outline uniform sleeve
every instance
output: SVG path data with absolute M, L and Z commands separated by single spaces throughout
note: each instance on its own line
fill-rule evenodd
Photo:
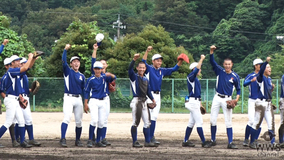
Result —
M 90 86 L 91 78 L 89 78 L 86 83 L 84 91 L 84 99 L 89 99 L 90 91 Z
M 136 77 L 135 78 L 135 73 L 133 69 L 135 62 L 136 61 L 132 60 L 129 66 L 128 71 L 129 77 L 131 81 L 135 81 Z
M 152 67 L 148 64 L 147 64 L 146 60 L 142 59 L 142 63 L 143 61 L 146 65 L 146 69 L 145 73 L 146 75 L 149 71 L 149 68 Z
M 245 87 L 251 84 L 251 80 L 255 77 L 251 75 L 248 75 L 245 79 L 243 85 Z
M 152 101 L 154 98 L 151 92 L 151 88 L 149 82 L 148 85 L 147 95 Z
M 168 76 L 170 76 L 172 73 L 173 72 L 177 71 L 179 68 L 180 67 L 176 64 L 173 68 L 163 68 L 162 67 L 163 75 Z
M 222 71 L 222 67 L 219 66 L 214 59 L 214 55 L 212 53 L 210 56 L 210 64 L 211 64 L 216 75 L 219 75 L 220 71 Z
M 199 71 L 198 67 L 197 69 L 196 67 L 187 77 L 187 79 L 191 82 L 193 82 L 195 79 Z
M 2 44 L 0 47 L 0 55 L 2 53 L 4 49 L 4 45 Z
M 257 77 L 257 82 L 261 83 L 263 80 L 263 75 L 265 70 L 268 63 L 269 62 L 264 62 L 261 67 Z
M 109 83 L 115 80 L 116 78 L 116 76 L 113 78 L 109 76 L 106 76 L 106 82 Z
M 83 82 L 82 80 L 81 86 L 82 92 L 84 90 L 85 84 L 85 76 L 83 74 L 82 78 L 83 76 Z
M 62 56 L 62 62 L 64 75 L 67 76 L 69 75 L 69 71 L 70 71 L 69 67 L 67 63 L 67 50 L 64 49 Z
M 1 84 L 0 89 L 0 93 L 4 92 L 4 85 L 6 84 L 4 84 L 6 76 L 3 76 L 0 81 Z M 0 105 L 0 107 L 1 107 L 1 106 Z
M 94 63 L 96 62 L 96 58 L 92 58 L 91 65 L 91 74 L 94 75 L 95 73 L 93 67 Z
M 240 95 L 240 90 L 241 92 L 240 85 L 240 79 L 237 75 L 237 78 L 234 85 L 235 85 L 236 91 L 237 91 L 237 95 Z

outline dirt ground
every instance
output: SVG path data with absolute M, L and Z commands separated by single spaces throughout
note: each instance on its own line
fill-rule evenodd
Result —
M 131 113 L 111 113 L 109 117 L 109 121 L 107 133 L 107 139 L 113 144 L 109 147 L 103 148 L 91 148 L 83 147 L 79 148 L 74 145 L 75 129 L 74 116 L 69 124 L 66 136 L 68 148 L 63 148 L 59 145 L 60 135 L 60 128 L 63 117 L 63 113 L 32 113 L 34 128 L 35 139 L 42 143 L 41 147 L 34 147 L 29 149 L 17 148 L 12 147 L 8 130 L 0 140 L 0 143 L 6 147 L 0 149 L 0 159 L 78 159 L 82 160 L 87 159 L 269 159 L 284 159 L 284 149 L 276 151 L 259 151 L 250 149 L 241 145 L 244 138 L 245 127 L 248 119 L 246 114 L 233 114 L 233 134 L 234 142 L 238 145 L 239 149 L 235 150 L 231 150 L 227 149 L 227 137 L 223 114 L 219 114 L 217 126 L 217 145 L 208 149 L 200 147 L 202 146 L 195 127 L 189 139 L 197 145 L 193 148 L 186 148 L 181 146 L 184 136 L 189 117 L 189 114 L 159 114 L 157 123 L 155 136 L 162 144 L 156 148 L 132 148 L 132 141 L 130 131 L 132 120 Z M 83 127 L 81 139 L 84 144 L 86 144 L 88 137 L 89 123 L 91 118 L 89 114 L 84 114 L 83 121 Z M 205 136 L 209 141 L 210 137 L 210 114 L 203 115 L 203 128 Z M 144 138 L 142 130 L 143 122 L 138 128 L 138 140 L 143 144 Z M 278 130 L 280 119 L 279 115 L 275 115 L 275 119 L 277 132 Z M 265 121 L 262 126 L 262 133 L 268 129 Z M 5 112 L 0 117 L 1 125 L 5 120 Z M 259 143 L 266 144 L 270 143 L 261 139 Z M 276 142 L 278 142 L 278 137 L 276 137 Z

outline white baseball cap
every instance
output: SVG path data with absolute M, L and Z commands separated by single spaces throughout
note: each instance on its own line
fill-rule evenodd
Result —
M 4 63 L 4 65 L 7 65 L 11 63 L 11 59 L 9 58 L 5 58 Z
M 98 43 L 102 41 L 104 39 L 104 35 L 102 33 L 98 33 L 96 36 L 96 38 L 95 38 Z
M 20 58 L 20 57 L 16 55 L 12 55 L 10 58 L 11 62 L 18 60 L 22 60 L 22 58 Z
M 103 65 L 100 61 L 96 61 L 93 66 L 93 68 L 98 68 L 103 69 Z
M 153 54 L 152 60 L 161 59 L 159 58 L 163 59 L 163 57 L 159 54 L 155 54 L 154 56 Z
M 193 62 L 189 67 L 190 70 L 194 69 L 198 64 L 197 62 Z
M 21 61 L 19 62 L 22 63 L 26 63 L 27 61 L 27 59 L 23 57 Z
M 70 63 L 74 60 L 77 59 L 80 61 L 80 58 L 77 56 L 73 56 L 72 58 L 71 56 Z
M 253 61 L 253 65 L 262 64 L 264 62 L 260 59 L 256 59 Z

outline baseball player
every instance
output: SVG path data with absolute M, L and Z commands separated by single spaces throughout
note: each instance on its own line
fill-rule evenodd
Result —
M 110 94 L 108 86 L 109 86 L 109 83 L 105 83 L 106 96 L 105 98 L 107 102 L 107 104 L 105 110 L 106 114 L 103 127 L 101 133 L 102 131 L 101 137 L 98 137 L 101 139 L 101 143 L 102 143 L 107 146 L 110 146 L 111 144 L 111 143 L 107 141 L 106 136 L 107 126 L 108 118 L 110 111 L 110 101 L 109 94 Z M 93 65 L 96 61 L 96 55 L 98 47 L 97 43 L 93 45 L 94 51 L 93 49 L 92 60 L 92 66 L 91 66 L 93 69 Z M 101 62 L 103 66 L 102 73 L 100 74 L 105 75 L 106 71 L 106 69 L 108 66 L 105 60 L 101 60 L 100 62 Z M 95 135 L 94 133 L 93 140 L 93 145 L 95 145 Z M 91 71 L 93 76 L 95 74 L 94 70 L 92 69 Z M 101 128 L 96 128 L 99 129 Z
M 223 111 L 224 115 L 225 122 L 227 130 L 228 141 L 228 145 L 227 148 L 230 149 L 238 149 L 238 148 L 233 142 L 232 116 L 232 109 L 228 109 L 226 101 L 232 100 L 232 95 L 234 88 L 236 88 L 237 94 L 236 99 L 233 101 L 237 102 L 239 100 L 240 92 L 240 82 L 239 77 L 232 69 L 233 64 L 231 59 L 225 59 L 223 63 L 224 68 L 223 68 L 216 63 L 214 59 L 214 55 L 213 54 L 216 48 L 214 45 L 210 47 L 210 62 L 217 77 L 216 88 L 216 93 L 214 97 L 212 102 L 210 119 L 211 127 L 211 136 L 212 146 L 216 146 L 216 137 L 217 123 L 217 119 L 220 108 L 221 107 Z
M 153 48 L 152 46 L 148 46 L 148 47 L 144 55 L 142 60 L 146 65 L 146 70 L 145 72 L 146 76 L 149 80 L 150 85 L 152 94 L 155 100 L 157 105 L 154 109 L 150 109 L 151 121 L 150 132 L 151 142 L 156 143 L 154 144 L 159 144 L 161 143 L 155 140 L 154 134 L 156 126 L 156 121 L 160 110 L 161 104 L 161 98 L 160 94 L 161 90 L 162 80 L 164 76 L 170 76 L 173 72 L 177 71 L 182 64 L 183 60 L 179 60 L 177 64 L 172 68 L 162 68 L 161 66 L 163 61 L 163 57 L 159 54 L 157 54 L 153 55 L 152 60 L 153 65 L 148 65 L 146 61 L 147 60 L 148 52 L 150 52 Z M 151 103 L 150 99 L 149 101 L 148 99 L 148 103 Z
M 93 68 L 95 74 L 88 79 L 86 83 L 85 90 L 85 95 L 84 110 L 86 113 L 90 110 L 91 118 L 91 119 L 89 131 L 89 139 L 87 143 L 87 147 L 91 147 L 93 146 L 93 142 L 94 131 L 96 127 L 97 126 L 98 126 L 97 131 L 97 136 L 95 146 L 98 147 L 106 147 L 106 145 L 101 142 L 103 140 L 99 137 L 102 137 L 103 131 L 103 126 L 106 114 L 106 107 L 107 103 L 105 86 L 107 82 L 108 83 L 111 82 L 116 79 L 116 75 L 109 73 L 109 72 L 104 75 L 101 74 L 103 66 L 101 62 L 98 61 L 94 63 Z M 87 103 L 90 95 L 90 99 L 89 104 Z
M 147 106 L 147 97 L 145 96 L 148 96 L 154 104 L 156 103 L 150 89 L 150 84 L 148 80 L 144 75 L 146 68 L 145 62 L 140 62 L 136 68 L 138 72 L 136 75 L 133 69 L 135 62 L 140 56 L 140 54 L 135 54 L 133 59 L 130 64 L 128 71 L 129 77 L 130 79 L 133 96 L 133 98 L 130 104 L 130 106 L 132 109 L 132 115 L 133 123 L 131 128 L 131 132 L 133 143 L 133 147 L 134 147 L 138 148 L 143 147 L 137 140 L 137 128 L 140 122 L 141 117 L 142 117 L 144 124 L 143 131 L 145 139 L 144 147 L 156 147 L 159 145 L 152 142 L 151 143 L 150 130 L 150 119 L 149 110 Z
M 270 137 L 271 143 L 272 144 L 276 143 L 275 142 L 275 136 L 274 129 L 275 131 L 274 116 L 273 107 L 271 106 L 272 92 L 274 87 L 274 83 L 273 85 L 270 77 L 271 73 L 271 69 L 269 64 L 267 63 L 269 62 L 271 58 L 267 56 L 266 62 L 262 65 L 260 70 L 256 79 L 257 83 L 258 83 L 260 92 L 259 93 L 257 99 L 255 103 L 255 116 L 253 125 L 251 131 L 251 139 L 249 147 L 253 149 L 257 149 L 257 144 L 256 140 L 257 140 L 259 126 L 261 125 L 263 119 L 264 117 L 266 121 L 268 126 L 268 132 Z
M 66 135 L 67 128 L 71 118 L 72 114 L 73 111 L 74 113 L 76 126 L 75 131 L 76 135 L 75 146 L 82 147 L 83 145 L 80 140 L 82 129 L 83 104 L 81 94 L 83 94 L 83 92 L 85 81 L 85 76 L 81 73 L 79 72 L 80 64 L 80 58 L 76 56 L 71 57 L 70 62 L 71 69 L 68 65 L 67 62 L 67 50 L 70 49 L 70 44 L 66 44 L 62 57 L 63 67 L 64 76 L 65 88 L 63 106 L 64 119 L 61 125 L 61 138 L 60 143 L 62 147 L 67 147 L 65 135 Z
M 278 131 L 279 135 L 279 139 L 280 147 L 283 148 L 284 148 L 284 74 L 281 79 L 281 91 L 279 105 L 280 113 L 281 123 Z
M 202 63 L 206 56 L 202 55 L 201 56 L 200 60 L 197 64 L 197 62 L 193 62 L 190 66 L 189 68 L 192 72 L 187 76 L 187 83 L 189 95 L 189 100 L 185 102 L 185 106 L 190 112 L 190 117 L 188 125 L 186 129 L 184 140 L 182 144 L 183 147 L 194 147 L 195 145 L 191 142 L 188 140 L 191 134 L 194 124 L 196 124 L 198 134 L 201 139 L 202 143 L 202 147 L 206 148 L 210 148 L 211 146 L 210 142 L 206 142 L 205 139 L 202 126 L 203 122 L 202 116 L 200 111 L 201 101 L 201 86 L 199 81 L 197 77 L 201 72 L 201 67 Z
M 13 124 L 9 127 L 9 131 L 12 142 L 12 146 L 15 147 L 17 147 L 21 145 L 16 141 L 15 134 L 15 125 Z M 5 84 L 5 82 L 4 84 L 6 77 L 7 79 L 7 72 L 2 76 L 1 80 L 0 84 L 1 83 L 0 93 L 3 99 L 6 97 L 5 90 L 6 92 Z M 4 65 L 7 71 L 8 71 L 9 67 L 10 69 L 11 62 L 10 58 L 6 58 L 4 61 Z M 0 146 L 1 148 L 1 143 Z
M 29 148 L 33 146 L 25 142 L 25 122 L 22 110 L 19 103 L 19 99 L 22 99 L 23 89 L 21 85 L 20 78 L 18 78 L 28 70 L 28 68 L 31 68 L 33 63 L 32 61 L 36 61 L 32 53 L 29 53 L 29 58 L 26 64 L 25 64 L 21 67 L 19 67 L 21 58 L 15 55 L 11 56 L 11 66 L 8 70 L 7 74 L 7 78 L 5 80 L 6 96 L 4 100 L 4 103 L 6 107 L 6 119 L 5 123 L 0 129 L 0 139 L 6 131 L 8 127 L 12 125 L 14 119 L 16 118 L 17 121 L 19 126 L 20 136 L 20 146 L 24 148 Z
M 261 59 L 255 59 L 253 62 L 254 68 L 254 72 L 251 73 L 246 76 L 245 80 L 243 85 L 244 87 L 249 86 L 249 90 L 248 109 L 248 116 L 249 120 L 246 127 L 245 132 L 245 139 L 243 143 L 243 146 L 249 146 L 249 142 L 248 138 L 249 138 L 252 125 L 253 125 L 255 112 L 255 103 L 258 96 L 259 88 L 259 87 L 256 81 L 256 78 L 259 72 L 261 66 L 263 62 Z M 261 126 L 260 128 L 259 126 L 257 140 L 261 130 Z

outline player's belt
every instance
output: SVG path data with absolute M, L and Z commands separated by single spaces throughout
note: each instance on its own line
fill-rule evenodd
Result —
M 27 97 L 28 97 L 28 94 L 22 94 L 22 96 Z
M 153 91 L 154 94 L 159 94 L 161 92 L 159 91 Z
M 232 96 L 226 95 L 217 94 L 219 97 L 224 98 L 228 97 L 228 98 Z
M 73 94 L 65 93 L 65 95 L 72 97 L 78 97 L 76 98 L 80 97 L 79 93 L 77 96 L 77 94 Z
M 104 100 L 105 96 L 104 98 L 92 98 L 95 99 L 100 100 Z M 90 99 L 92 99 L 91 97 Z
M 259 99 L 262 101 L 271 102 L 271 99 Z
M 190 99 L 201 101 L 201 98 L 194 97 L 190 97 Z
M 16 98 L 14 99 L 18 100 L 18 96 L 10 95 L 11 94 L 6 94 L 6 97 L 12 98 Z

